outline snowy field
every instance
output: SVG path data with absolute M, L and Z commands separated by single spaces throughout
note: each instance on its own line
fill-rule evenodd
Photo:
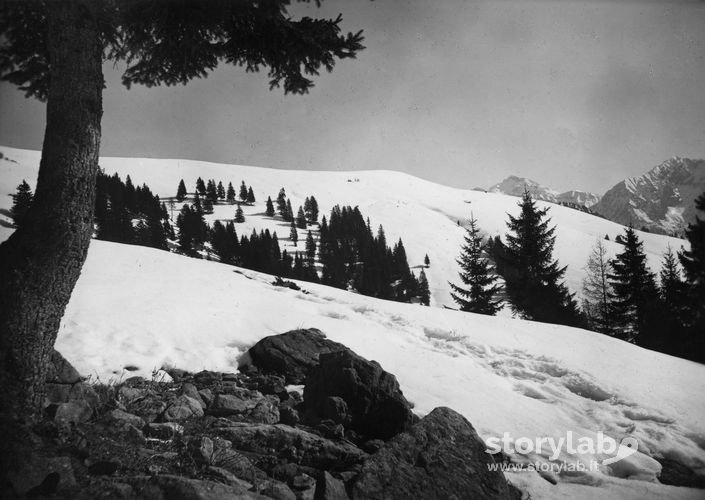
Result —
M 594 333 L 565 327 L 382 301 L 327 287 L 301 282 L 302 292 L 271 286 L 272 276 L 146 248 L 95 241 L 60 328 L 57 348 L 83 373 L 106 382 L 135 374 L 123 368 L 133 364 L 144 377 L 166 364 L 190 370 L 210 369 L 235 371 L 240 355 L 261 337 L 301 327 L 315 327 L 369 359 L 375 359 L 398 378 L 404 392 L 421 416 L 440 404 L 464 413 L 484 439 L 509 433 L 512 438 L 564 438 L 569 431 L 576 437 L 595 438 L 600 431 L 618 442 L 627 437 L 636 438 L 639 451 L 621 461 L 586 472 L 509 472 L 506 477 L 536 498 L 704 498 L 705 491 L 661 485 L 656 479 L 661 467 L 651 456 L 674 459 L 705 475 L 705 366 L 649 351 Z M 395 172 L 296 172 L 168 160 L 102 159 L 106 173 L 130 174 L 136 184 L 145 182 L 159 195 L 172 195 L 182 176 L 190 190 L 198 176 L 252 185 L 259 203 L 244 210 L 248 218 L 240 235 L 270 224 L 282 237 L 289 234 L 277 221 L 253 214 L 264 212 L 264 200 L 285 186 L 295 211 L 306 196 L 315 195 L 324 215 L 334 203 L 358 205 L 374 224 L 383 224 L 390 243 L 402 235 L 412 266 L 420 264 L 426 252 L 432 260 L 428 275 L 434 287 L 435 305 L 449 304 L 446 281 L 458 275 L 454 262 L 464 232 L 455 223 L 473 213 L 488 234 L 504 233 L 507 210 L 516 214 L 516 197 L 450 189 Z M 622 226 L 551 204 L 552 219 L 558 226 L 557 257 L 569 267 L 568 284 L 577 291 L 583 266 L 595 238 L 609 234 L 612 241 Z M 11 202 L 9 195 L 24 177 L 34 188 L 38 153 L 2 148 L 3 154 L 16 162 L 0 159 L 0 213 L 5 213 Z M 514 452 L 512 460 L 521 463 L 602 462 L 615 454 L 584 453 L 578 456 L 563 449 L 555 457 L 547 448 L 527 455 Z M 655 269 L 667 244 L 678 249 L 682 241 L 640 233 Z M 223 218 L 233 207 L 218 207 L 215 216 Z M 2 226 L 0 240 L 8 237 L 12 229 Z

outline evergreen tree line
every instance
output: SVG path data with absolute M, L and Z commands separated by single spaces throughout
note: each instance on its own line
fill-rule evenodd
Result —
M 331 211 L 330 220 L 322 219 L 320 230 L 320 241 L 321 283 L 339 288 L 354 290 L 361 294 L 380 298 L 407 302 L 416 299 L 425 305 L 429 304 L 428 283 L 423 269 L 418 280 L 409 267 L 405 249 L 401 238 L 391 249 L 387 244 L 383 227 L 379 226 L 376 236 L 371 230 L 369 220 L 365 221 L 358 207 L 341 207 L 337 205 Z
M 653 350 L 705 363 L 705 221 L 698 216 L 685 233 L 691 250 L 682 249 L 676 254 L 670 249 L 665 253 L 658 278 L 647 266 L 643 245 L 632 226 L 614 240 L 623 250 L 610 260 L 603 240 L 598 241 L 588 260 L 583 285 L 584 300 L 581 308 L 562 280 L 566 270 L 552 256 L 555 238 L 546 209 L 538 209 L 528 192 L 519 203 L 521 211 L 518 217 L 509 216 L 508 229 L 504 241 L 498 236 L 484 241 L 478 230 L 475 218 L 471 218 L 459 259 L 461 285 L 451 284 L 453 298 L 463 311 L 494 315 L 507 302 L 515 314 L 525 319 L 589 328 Z M 705 193 L 696 200 L 697 209 L 705 212 Z M 504 286 L 497 283 L 501 276 Z
M 241 203 L 254 204 L 256 200 L 252 186 L 247 186 L 243 180 L 239 188 L 239 201 L 231 181 L 225 189 L 221 180 L 216 184 L 215 180 L 211 179 L 206 182 L 200 177 L 196 181 L 194 193 L 203 198 L 203 207 L 207 214 L 212 212 L 212 206 L 220 201 L 225 201 L 232 204 L 238 201 Z M 182 178 L 177 186 L 176 201 L 183 202 L 188 194 L 186 186 Z
M 96 182 L 95 219 L 95 237 L 102 240 L 153 247 L 167 250 L 167 238 L 173 238 L 173 230 L 170 224 L 166 207 L 146 184 L 135 187 L 129 175 L 124 182 L 117 173 L 110 176 L 100 170 Z
M 110 176 L 100 169 L 96 181 L 95 218 L 95 238 L 108 241 L 146 246 L 167 250 L 167 239 L 174 238 L 173 229 L 170 224 L 166 207 L 157 195 L 154 195 L 146 184 L 135 187 L 129 175 L 124 182 L 117 173 Z M 15 227 L 20 228 L 24 223 L 26 214 L 33 201 L 33 194 L 29 185 L 23 180 L 13 197 L 11 213 Z
M 291 199 L 287 198 L 285 188 L 281 187 L 276 199 L 276 210 L 270 195 L 267 200 L 266 203 L 265 215 L 269 217 L 273 217 L 278 213 L 284 221 L 292 223 L 293 227 L 299 229 L 306 229 L 308 224 L 318 224 L 319 210 L 318 203 L 314 196 L 306 197 L 303 207 L 300 205 L 295 216 L 291 203 Z
M 210 241 L 212 249 L 222 262 L 286 278 L 298 279 L 313 282 L 319 282 L 314 265 L 316 245 L 310 230 L 308 234 L 305 254 L 297 252 L 292 256 L 285 250 L 281 250 L 276 232 L 272 233 L 267 229 L 257 233 L 254 229 L 249 237 L 245 236 L 238 238 L 234 223 L 230 221 L 226 222 L 216 221 L 210 233 Z
M 670 247 L 664 255 L 658 277 L 648 266 L 642 242 L 632 227 L 626 228 L 624 234 L 614 240 L 622 246 L 622 251 L 612 259 L 608 258 L 605 244 L 600 239 L 593 248 L 586 266 L 586 276 L 583 283 L 584 300 L 583 307 L 591 329 L 610 335 L 646 348 L 705 363 L 705 221 L 698 216 L 695 222 L 689 225 L 685 235 L 690 244 L 690 250 L 680 249 L 676 254 Z M 696 209 L 705 212 L 705 193 L 696 200 Z

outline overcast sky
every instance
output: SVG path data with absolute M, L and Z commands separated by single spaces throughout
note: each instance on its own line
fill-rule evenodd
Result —
M 323 74 L 308 96 L 284 96 L 280 90 L 268 91 L 266 74 L 246 74 L 242 69 L 222 66 L 207 78 L 180 87 L 125 90 L 119 83 L 119 70 L 107 65 L 101 155 L 185 158 L 281 168 L 329 170 L 396 169 L 441 183 L 462 188 L 486 187 L 510 175 L 525 176 L 560 190 L 581 189 L 602 193 L 624 177 L 640 174 L 671 156 L 705 157 L 705 1 L 609 0 L 482 1 L 456 0 L 325 0 L 321 9 L 300 5 L 294 12 L 329 17 L 343 13 L 345 31 L 364 29 L 367 49 L 356 59 L 339 62 L 332 74 Z M 8 84 L 0 84 L 0 145 L 40 149 L 43 134 L 44 104 L 29 100 Z

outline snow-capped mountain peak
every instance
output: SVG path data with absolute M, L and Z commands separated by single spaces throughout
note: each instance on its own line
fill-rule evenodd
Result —
M 607 191 L 598 204 L 593 207 L 595 211 L 611 220 L 625 225 L 632 224 L 638 228 L 645 228 L 652 232 L 670 234 L 682 234 L 688 224 L 695 220 L 695 208 L 694 201 L 705 189 L 705 160 L 696 160 L 678 157 L 672 157 L 642 175 L 625 179 Z
M 510 176 L 500 182 L 490 187 L 487 191 L 494 193 L 500 193 L 513 196 L 522 196 L 525 190 L 529 191 L 535 199 L 546 201 L 554 203 L 572 204 L 590 208 L 600 200 L 600 196 L 593 193 L 576 190 L 570 190 L 562 193 L 541 184 L 533 180 L 524 177 L 514 176 Z

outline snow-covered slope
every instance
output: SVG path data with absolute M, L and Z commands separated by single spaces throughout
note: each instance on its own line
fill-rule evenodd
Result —
M 425 253 L 429 255 L 432 264 L 426 271 L 432 293 L 431 306 L 455 306 L 450 296 L 448 282 L 458 282 L 457 258 L 463 241 L 463 226 L 472 213 L 477 220 L 480 228 L 488 236 L 503 235 L 506 231 L 507 213 L 518 214 L 517 198 L 509 195 L 456 189 L 432 183 L 403 173 L 390 171 L 333 172 L 281 170 L 183 160 L 120 158 L 101 158 L 101 166 L 109 175 L 117 171 L 124 179 L 129 174 L 135 184 L 145 183 L 162 198 L 174 196 L 179 180 L 183 178 L 190 193 L 194 190 L 196 178 L 222 180 L 225 185 L 231 181 L 236 189 L 243 180 L 253 188 L 258 203 L 251 207 L 243 207 L 247 221 L 236 226 L 239 235 L 249 235 L 253 228 L 277 231 L 280 240 L 290 251 L 294 247 L 288 242 L 289 228 L 280 218 L 272 219 L 264 216 L 264 203 L 268 195 L 275 199 L 281 187 L 285 188 L 295 212 L 307 196 L 314 195 L 319 203 L 321 215 L 327 215 L 334 204 L 358 206 L 374 227 L 383 224 L 390 245 L 402 237 L 411 267 L 422 265 Z M 581 293 L 584 265 L 597 238 L 610 237 L 605 243 L 612 256 L 622 248 L 613 241 L 624 229 L 618 224 L 559 205 L 538 202 L 550 208 L 549 215 L 557 226 L 555 254 L 562 265 L 567 265 L 566 283 L 573 292 Z M 6 204 L 10 203 L 9 196 L 24 177 L 34 189 L 40 153 L 9 148 L 0 148 L 6 158 L 0 161 L 0 172 L 3 179 L 0 194 Z M 662 256 L 669 245 L 676 251 L 685 241 L 660 235 L 640 233 L 651 269 L 658 270 Z M 235 207 L 227 205 L 217 205 L 207 220 L 234 218 Z M 174 210 L 175 217 L 179 208 L 178 204 Z
M 525 190 L 529 191 L 535 199 L 556 203 L 564 203 L 573 204 L 589 208 L 594 205 L 600 200 L 600 196 L 593 193 L 583 191 L 571 190 L 561 193 L 530 179 L 516 176 L 510 176 L 500 182 L 490 187 L 487 191 L 493 193 L 499 193 L 514 196 L 522 196 Z
M 624 224 L 632 223 L 637 228 L 645 227 L 654 232 L 670 234 L 682 234 L 687 225 L 695 220 L 696 212 L 694 200 L 705 191 L 705 160 L 696 160 L 674 157 L 655 167 L 643 175 L 624 180 L 612 187 L 593 208 L 597 212 L 614 221 Z
M 126 375 L 122 367 L 133 364 L 143 376 L 166 364 L 190 370 L 206 369 L 235 370 L 238 357 L 261 337 L 299 327 L 316 327 L 395 374 L 420 415 L 442 404 L 462 412 L 484 437 L 541 438 L 595 438 L 599 431 L 618 441 L 628 436 L 637 439 L 639 452 L 612 465 L 600 465 L 592 472 L 543 473 L 555 486 L 535 472 L 507 473 L 510 480 L 538 498 L 703 498 L 703 491 L 662 485 L 654 479 L 661 467 L 652 457 L 667 457 L 702 473 L 705 466 L 705 366 L 645 350 L 598 334 L 565 327 L 383 301 L 303 282 L 303 292 L 272 286 L 270 276 L 151 249 L 94 241 L 61 325 L 56 347 L 83 372 L 106 381 Z M 146 181 L 155 191 L 169 194 L 182 176 L 190 182 L 198 176 L 247 181 L 260 201 L 282 184 L 296 200 L 313 193 L 320 201 L 357 204 L 390 234 L 403 235 L 412 260 L 418 263 L 427 251 L 432 259 L 430 275 L 449 270 L 462 234 L 455 221 L 473 211 L 489 233 L 503 229 L 504 209 L 514 210 L 516 198 L 454 190 L 391 172 L 357 172 L 350 183 L 346 173 L 288 172 L 177 161 L 103 159 L 105 170 L 131 173 L 136 182 Z M 620 232 L 617 225 L 556 206 L 551 211 L 559 227 L 559 256 L 571 265 L 577 254 L 573 247 L 591 244 L 596 235 Z M 0 210 L 10 206 L 8 194 L 23 177 L 33 183 L 37 154 L 4 148 L 4 154 L 17 162 L 0 161 Z M 588 452 L 578 457 L 563 447 L 555 463 L 595 460 L 600 463 L 613 455 Z M 550 450 L 525 455 L 513 453 L 515 461 L 549 464 Z M 669 239 L 644 234 L 652 253 Z M 268 222 L 251 213 L 247 225 Z M 12 229 L 1 227 L 0 240 L 7 238 Z

